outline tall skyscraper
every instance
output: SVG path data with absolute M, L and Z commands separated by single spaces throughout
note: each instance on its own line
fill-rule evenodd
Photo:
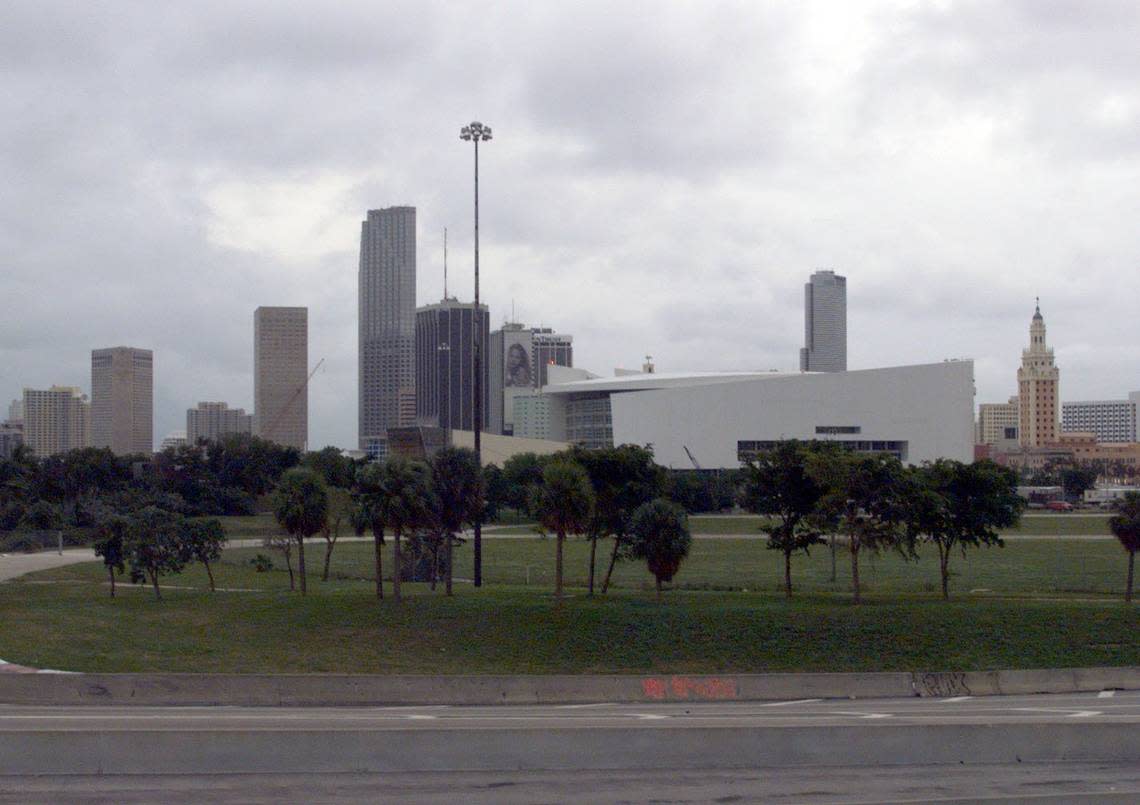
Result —
M 24 441 L 35 455 L 42 458 L 89 446 L 90 406 L 87 396 L 75 387 L 52 386 L 49 390 L 23 389 L 24 422 Z
M 117 455 L 150 454 L 154 450 L 153 429 L 153 351 L 123 346 L 91 350 L 91 423 L 90 442 L 93 447 L 108 448 Z
M 252 434 L 252 416 L 240 408 L 230 409 L 226 402 L 199 402 L 195 408 L 187 410 L 187 424 L 184 436 L 186 443 L 193 445 L 200 439 L 215 441 L 229 434 Z
M 805 284 L 805 345 L 800 352 L 800 371 L 829 372 L 841 372 L 847 370 L 846 297 L 846 278 L 827 269 L 813 272 L 809 282 Z
M 254 433 L 262 438 L 301 450 L 306 450 L 308 438 L 308 378 L 307 307 L 258 307 L 254 317 Z
M 472 304 L 449 298 L 439 303 L 417 308 L 415 321 L 416 365 L 416 425 L 463 430 L 474 430 L 474 368 L 472 342 L 474 337 L 475 315 Z M 489 411 L 490 391 L 488 361 L 482 360 L 483 419 L 485 429 Z M 489 343 L 489 313 L 486 305 L 480 305 L 478 324 L 482 329 L 480 342 L 485 345 Z
M 1022 365 L 1017 372 L 1020 412 L 1019 433 L 1020 442 L 1023 447 L 1037 447 L 1059 440 L 1061 409 L 1059 387 L 1059 369 L 1054 364 L 1054 352 L 1046 343 L 1046 328 L 1038 303 L 1030 324 L 1030 346 L 1022 352 Z
M 502 328 L 491 333 L 488 354 L 491 387 L 489 429 L 494 433 L 513 434 L 513 400 L 516 396 L 528 395 L 547 384 L 549 365 L 573 367 L 572 335 L 556 333 L 550 328 L 528 328 L 519 323 L 505 323 Z
M 358 446 L 372 455 L 385 455 L 388 427 L 414 426 L 416 409 L 416 209 L 407 205 L 368 211 L 362 226 L 358 283 L 359 305 L 358 334 Z

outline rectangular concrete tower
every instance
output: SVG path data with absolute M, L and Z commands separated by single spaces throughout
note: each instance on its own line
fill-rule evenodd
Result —
M 827 372 L 841 372 L 847 370 L 846 315 L 846 278 L 828 270 L 820 270 L 812 274 L 809 282 L 805 284 L 805 345 L 800 352 L 800 371 Z
M 90 440 L 93 447 L 110 449 L 117 455 L 148 454 L 153 453 L 153 354 L 151 350 L 123 346 L 93 350 L 91 354 L 91 423 Z
M 307 307 L 258 307 L 254 317 L 254 434 L 262 438 L 304 451 L 307 447 L 308 405 L 307 384 L 308 378 Z

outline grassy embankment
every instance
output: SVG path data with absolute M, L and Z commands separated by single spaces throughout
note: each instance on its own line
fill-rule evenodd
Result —
M 477 591 L 462 583 L 451 600 L 418 584 L 404 586 L 410 597 L 401 605 L 373 598 L 368 543 L 347 543 L 337 546 L 330 583 L 311 572 L 308 598 L 290 592 L 281 559 L 270 573 L 254 573 L 247 560 L 264 549 L 230 549 L 215 572 L 222 591 L 211 595 L 199 566 L 166 581 L 165 601 L 156 603 L 149 591 L 124 585 L 117 600 L 108 599 L 103 570 L 97 563 L 60 568 L 0 586 L 0 658 L 41 667 L 91 671 L 540 673 L 912 670 L 1140 664 L 1140 610 L 1119 601 L 1126 557 L 1115 541 L 1063 540 L 1010 541 L 1006 547 L 953 556 L 952 602 L 937 598 L 937 563 L 931 553 L 912 563 L 893 555 L 865 559 L 861 567 L 867 603 L 857 608 L 848 603 L 849 567 L 841 551 L 836 582 L 830 582 L 830 556 L 824 547 L 794 561 L 798 595 L 791 603 L 780 596 L 781 556 L 754 539 L 698 540 L 663 605 L 654 602 L 644 566 L 621 562 L 609 597 L 584 596 L 587 544 L 577 539 L 567 544 L 567 578 L 577 588 L 559 612 L 550 596 L 554 543 L 540 539 L 487 540 L 484 547 L 487 588 Z M 457 551 L 457 577 L 470 577 L 470 547 Z M 319 568 L 320 541 L 309 549 L 310 569 Z

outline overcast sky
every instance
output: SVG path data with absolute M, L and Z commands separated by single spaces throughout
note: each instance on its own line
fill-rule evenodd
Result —
M 442 292 L 442 230 L 450 230 L 450 290 L 470 300 L 472 259 L 471 146 L 458 140 L 459 127 L 475 118 L 493 127 L 495 139 L 481 148 L 481 290 L 496 326 L 508 317 L 574 334 L 576 365 L 605 374 L 652 356 L 659 370 L 796 368 L 803 337 L 803 284 L 814 269 L 830 267 L 848 278 L 848 348 L 850 369 L 973 357 L 980 403 L 1015 394 L 1015 375 L 1038 294 L 1061 372 L 1062 399 L 1120 398 L 1140 386 L 1140 3 L 1118 2 L 659 3 L 197 2 L 4 1 L 0 19 L 0 401 L 55 383 L 90 388 L 90 349 L 123 344 L 155 350 L 155 440 L 185 425 L 185 408 L 208 398 L 252 409 L 252 321 L 258 305 L 306 305 L 310 312 L 310 361 L 327 360 L 310 387 L 310 446 L 356 446 L 357 277 L 360 222 L 369 208 L 410 204 L 418 208 L 418 302 L 437 302 Z

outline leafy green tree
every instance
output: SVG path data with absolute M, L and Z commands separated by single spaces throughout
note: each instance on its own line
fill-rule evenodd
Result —
M 969 547 L 1003 546 L 997 530 L 1017 525 L 1025 502 L 1017 493 L 1017 473 L 987 460 L 968 464 L 946 458 L 909 470 L 910 480 L 903 503 L 907 534 L 911 542 L 922 540 L 933 543 L 938 551 L 940 568 L 942 598 L 949 599 L 949 559 L 956 547 L 964 553 Z
M 303 465 L 320 474 L 328 487 L 346 489 L 351 486 L 355 468 L 353 460 L 343 455 L 341 449 L 334 446 L 327 446 L 319 451 L 306 453 L 302 461 Z
M 215 581 L 211 564 L 219 561 L 226 541 L 226 532 L 220 521 L 213 518 L 195 520 L 184 520 L 180 535 L 185 562 L 196 561 L 202 563 L 207 573 L 211 592 L 215 592 Z
M 185 562 L 181 541 L 182 518 L 179 514 L 149 506 L 129 516 L 129 523 L 124 542 L 124 553 L 130 568 L 131 581 L 137 583 L 149 579 L 157 599 L 161 600 L 159 581 L 160 576 L 179 573 L 183 569 Z
M 1140 550 L 1140 492 L 1127 492 L 1124 496 L 1113 503 L 1114 515 L 1110 518 L 1109 527 L 1129 555 L 1125 596 L 1125 602 L 1130 603 L 1132 598 L 1134 575 L 1134 561 L 1136 552 Z
M 463 448 L 447 447 L 438 451 L 430 460 L 431 499 L 437 531 L 443 536 L 445 555 L 445 590 L 447 595 L 452 595 L 453 577 L 453 547 L 458 533 L 462 531 L 465 525 L 473 523 L 483 504 L 484 489 L 478 459 L 473 451 Z
M 688 555 L 692 541 L 688 525 L 687 515 L 683 508 L 667 500 L 659 498 L 641 505 L 631 517 L 630 530 L 632 538 L 631 555 L 637 559 L 645 559 L 650 572 L 655 576 L 657 601 L 661 599 L 663 582 L 671 582 L 683 559 Z
M 213 443 L 208 444 L 206 450 L 206 464 L 217 486 L 238 488 L 255 497 L 271 492 L 285 471 L 299 465 L 301 457 L 297 448 L 283 446 L 248 434 L 230 434 Z
M 580 533 L 587 528 L 594 507 L 594 493 L 587 473 L 579 464 L 565 457 L 549 462 L 543 471 L 542 484 L 532 490 L 531 510 L 537 515 L 542 526 L 556 534 L 556 600 L 560 606 L 563 596 L 563 546 L 567 533 Z
M 42 499 L 33 503 L 24 510 L 18 527 L 27 530 L 36 530 L 40 531 L 59 530 L 63 525 L 63 516 L 59 506 Z
M 385 477 L 383 464 L 372 462 L 359 469 L 355 476 L 349 513 L 353 529 L 358 536 L 362 536 L 366 531 L 372 532 L 374 544 L 374 565 L 377 597 L 383 599 L 383 573 L 382 548 L 384 544 L 385 534 L 384 510 L 381 502 L 384 490 Z
M 817 447 L 794 440 L 780 441 L 774 448 L 747 462 L 744 472 L 745 480 L 742 497 L 745 509 L 774 519 L 760 529 L 768 535 L 767 548 L 782 551 L 784 558 L 785 596 L 791 599 L 793 591 L 790 559 L 797 551 L 807 553 L 811 546 L 823 542 L 815 514 L 825 491 L 808 470 L 811 455 L 827 450 L 824 446 Z
M 109 575 L 110 587 L 110 596 L 114 599 L 116 592 L 115 575 L 125 573 L 126 546 L 131 524 L 127 517 L 120 515 L 109 515 L 97 526 L 93 545 L 95 556 L 101 557 Z
M 302 596 L 307 593 L 304 540 L 320 532 L 328 516 L 328 491 L 321 477 L 310 469 L 294 468 L 285 472 L 273 496 L 273 510 L 278 523 L 296 540 L 298 549 L 298 572 Z
M 898 458 L 884 454 L 865 455 L 847 452 L 819 452 L 810 456 L 808 475 L 825 490 L 818 503 L 821 521 L 846 536 L 852 569 L 853 603 L 861 603 L 861 587 L 859 573 L 859 557 L 863 550 L 878 552 L 890 546 L 907 555 L 903 526 L 905 514 L 904 470 Z
M 534 453 L 521 453 L 511 457 L 504 462 L 502 472 L 502 479 L 504 486 L 502 501 L 508 506 L 521 513 L 529 513 L 529 506 L 533 496 L 533 490 L 542 483 L 543 469 L 549 460 L 546 456 L 541 457 Z
M 1098 475 L 1097 468 L 1090 466 L 1074 465 L 1061 468 L 1059 472 L 1061 484 L 1067 497 L 1077 501 L 1081 500 L 1086 490 L 1094 488 Z
M 484 510 L 483 522 L 488 523 L 498 521 L 501 509 L 506 503 L 507 487 L 502 468 L 492 464 L 485 467 L 483 471 L 484 501 Z
M 394 549 L 393 597 L 398 603 L 401 599 L 401 536 L 429 524 L 431 515 L 429 500 L 430 491 L 428 466 L 422 462 L 409 460 L 398 455 L 390 458 L 383 464 L 381 489 L 377 502 L 379 506 L 381 519 L 392 530 Z

